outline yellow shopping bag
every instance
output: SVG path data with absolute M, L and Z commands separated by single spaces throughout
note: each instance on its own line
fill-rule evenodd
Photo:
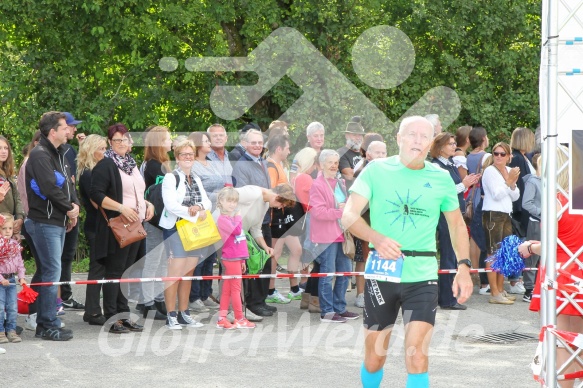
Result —
M 199 217 L 196 223 L 183 219 L 176 222 L 176 227 L 185 251 L 189 251 L 206 247 L 213 244 L 221 239 L 220 235 L 217 228 L 210 211 L 206 210 L 206 217 L 203 221 Z

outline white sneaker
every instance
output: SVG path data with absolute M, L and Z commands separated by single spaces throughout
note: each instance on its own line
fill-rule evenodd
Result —
M 355 306 L 360 308 L 364 308 L 364 294 L 362 293 L 360 294 L 358 294 L 355 300 Z
M 25 319 L 25 323 L 24 325 L 25 329 L 33 331 L 36 331 L 37 323 L 36 324 L 37 313 L 33 313 L 35 314 L 31 314 L 26 318 Z
M 203 305 L 207 307 L 208 308 L 214 309 L 218 309 L 220 305 L 215 302 L 214 302 L 210 297 L 203 301 L 202 300 Z
M 198 312 L 206 312 L 210 311 L 200 299 L 198 299 L 193 302 L 189 304 L 189 306 L 193 311 Z
M 187 310 L 178 313 L 177 322 L 182 326 L 194 328 L 198 328 L 204 326 L 202 323 L 194 319 L 190 316 L 190 312 Z
M 479 290 L 479 294 L 482 295 L 489 295 L 491 294 L 490 289 L 490 287 L 488 286 L 484 288 L 480 288 Z
M 261 322 L 263 319 L 263 317 L 255 314 L 250 310 L 248 309 L 246 309 L 245 316 L 249 321 L 254 322 Z M 232 318 L 234 322 L 234 316 L 233 312 L 232 312 L 228 314 L 227 317 L 228 318 L 232 317 Z M 228 315 L 231 314 L 231 316 Z
M 5 354 L 6 352 L 7 351 L 3 348 L 0 348 L 0 354 Z
M 170 330 L 182 330 L 182 326 L 178 323 L 178 319 L 176 313 L 174 313 L 174 316 L 170 315 L 170 313 L 167 315 L 166 324 L 165 326 Z
M 509 293 L 512 294 L 524 294 L 524 293 L 526 290 L 525 289 L 520 282 L 518 282 L 514 285 L 511 285 L 509 288 Z

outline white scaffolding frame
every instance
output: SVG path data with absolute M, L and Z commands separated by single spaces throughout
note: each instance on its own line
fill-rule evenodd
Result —
M 569 165 L 557 166 L 556 150 L 559 143 L 569 143 L 572 130 L 578 125 L 583 128 L 583 70 L 572 64 L 577 63 L 583 67 L 583 2 L 576 0 L 542 0 L 542 35 L 540 83 L 541 143 L 543 156 L 542 187 L 542 220 L 557 220 L 556 196 L 557 192 L 556 174 Z M 573 350 L 567 346 L 571 353 L 570 359 L 563 365 L 556 365 L 556 342 L 565 342 L 548 331 L 543 344 L 542 378 L 546 387 L 557 387 L 558 377 L 571 362 L 582 363 L 580 356 L 581 350 Z M 546 279 L 541 279 L 544 284 L 554 284 L 557 272 L 556 263 L 557 244 L 565 248 L 561 241 L 557 239 L 557 222 L 542 222 L 541 239 L 543 249 L 541 253 L 541 267 L 546 268 Z M 556 294 L 560 293 L 568 300 L 559 307 L 560 312 L 566 304 L 573 303 L 574 294 L 558 291 L 552 286 L 541 290 L 541 322 L 542 328 L 551 325 L 556 327 L 557 315 Z M 578 257 L 582 249 L 570 254 L 571 258 L 568 262 L 575 262 L 582 267 Z M 559 213 L 567 212 L 570 206 L 566 204 Z M 576 82 L 571 81 L 576 77 Z

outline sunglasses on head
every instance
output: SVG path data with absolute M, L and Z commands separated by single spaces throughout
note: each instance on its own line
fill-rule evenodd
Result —
M 508 154 L 505 152 L 493 152 L 494 157 L 495 156 L 499 156 L 504 157 Z

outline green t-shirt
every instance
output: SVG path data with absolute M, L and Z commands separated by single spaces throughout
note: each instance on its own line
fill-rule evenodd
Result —
M 371 228 L 401 244 L 401 250 L 420 251 L 436 251 L 436 229 L 441 212 L 453 211 L 459 207 L 456 189 L 453 181 L 448 173 L 426 161 L 424 169 L 414 170 L 405 167 L 400 161 L 399 156 L 393 156 L 388 158 L 376 160 L 368 164 L 353 184 L 350 190 L 368 199 L 370 208 Z M 435 257 L 405 257 L 401 281 L 405 283 L 437 279 L 437 261 Z

